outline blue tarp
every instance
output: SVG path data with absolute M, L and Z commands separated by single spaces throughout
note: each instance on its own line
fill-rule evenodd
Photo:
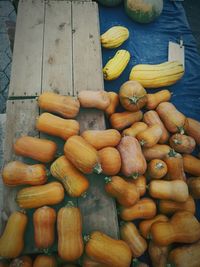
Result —
M 114 55 L 118 49 L 127 49 L 131 54 L 131 59 L 127 67 L 121 76 L 117 79 L 113 81 L 105 81 L 105 89 L 108 91 L 118 91 L 121 85 L 122 84 L 129 79 L 129 75 L 131 70 L 134 65 L 142 63 L 149 64 L 157 64 L 168 60 L 168 42 L 173 41 L 178 43 L 182 37 L 185 48 L 185 73 L 183 78 L 179 82 L 167 88 L 174 93 L 171 100 L 181 112 L 183 112 L 186 116 L 194 118 L 200 121 L 200 56 L 198 53 L 195 40 L 193 36 L 186 17 L 184 9 L 181 3 L 168 0 L 164 0 L 164 8 L 161 15 L 155 22 L 148 24 L 139 24 L 132 21 L 126 14 L 122 5 L 112 8 L 110 8 L 99 6 L 100 20 L 100 30 L 101 34 L 111 27 L 117 25 L 125 26 L 129 29 L 130 35 L 129 39 L 119 48 L 110 50 L 102 48 L 103 60 L 103 67 L 109 59 L 114 56 Z M 198 208 L 196 215 L 200 220 L 200 200 L 197 204 Z M 155 92 L 159 89 L 148 89 L 147 91 L 151 93 Z M 149 262 L 148 256 L 145 254 L 145 260 Z

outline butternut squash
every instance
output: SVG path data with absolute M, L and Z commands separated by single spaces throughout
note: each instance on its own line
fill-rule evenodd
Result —
M 150 241 L 148 250 L 151 261 L 153 267 L 166 267 L 167 265 L 169 250 L 169 246 L 160 246 L 155 244 L 154 242 Z
M 28 221 L 27 215 L 21 212 L 16 211 L 12 213 L 8 219 L 6 226 L 1 237 L 0 238 L 0 256 L 4 258 L 8 258 L 12 259 L 18 257 L 21 253 L 24 247 L 24 237 L 26 228 Z
M 51 164 L 50 171 L 53 177 L 57 178 L 63 185 L 68 194 L 72 197 L 78 197 L 85 193 L 87 190 L 89 186 L 89 182 L 87 178 L 77 169 L 74 166 L 65 156 L 62 156 L 58 158 Z
M 78 98 L 80 102 L 81 107 L 88 108 L 94 108 L 102 110 L 106 110 L 110 104 L 110 99 L 107 92 L 103 91 L 104 90 L 98 91 L 88 90 L 84 90 L 80 92 L 79 91 Z
M 125 179 L 128 183 L 132 183 L 136 186 L 138 191 L 141 197 L 142 196 L 146 193 L 146 177 L 144 176 L 140 176 L 136 179 L 131 179 L 129 178 Z
M 175 133 L 180 132 L 178 133 L 184 134 L 187 127 L 187 122 L 188 124 L 186 117 L 179 111 L 176 108 L 172 103 L 167 102 L 163 102 L 159 104 L 156 110 L 159 116 L 163 122 L 168 131 L 172 133 Z
M 107 93 L 110 100 L 110 102 L 109 106 L 105 109 L 105 113 L 106 113 L 108 117 L 114 113 L 115 113 L 115 111 L 117 107 L 119 104 L 119 97 L 117 93 L 113 92 L 109 92 Z
M 142 150 L 143 154 L 146 160 L 149 161 L 153 159 L 162 159 L 169 153 L 170 149 L 171 148 L 167 145 L 163 145 L 157 144 L 149 148 L 145 148 L 145 146 Z
M 153 218 L 156 214 L 156 205 L 154 201 L 152 199 L 148 198 L 142 198 L 134 205 L 130 207 L 121 207 L 120 213 L 120 217 L 125 221 L 129 221 L 137 219 L 149 219 Z
M 139 223 L 139 228 L 140 232 L 145 239 L 149 238 L 150 232 L 151 227 L 154 222 L 159 222 L 157 221 L 164 222 L 168 221 L 168 219 L 165 215 L 161 214 L 158 215 L 151 219 L 144 220 Z
M 99 162 L 99 158 L 97 150 L 82 137 L 80 136 L 71 136 L 67 141 L 64 146 L 64 152 L 67 159 L 78 169 L 82 172 L 88 174 L 94 172 L 98 173 L 98 174 L 102 172 L 102 170 Z
M 141 236 L 136 226 L 131 222 L 127 222 L 123 224 L 120 227 L 120 235 L 122 239 L 123 240 L 127 243 L 131 250 L 133 258 L 134 257 L 140 257 L 146 251 L 147 247 L 147 243 L 145 239 Z
M 158 143 L 163 144 L 167 142 L 169 138 L 169 133 L 165 127 L 159 116 L 157 112 L 153 110 L 151 110 L 149 111 L 145 113 L 144 112 L 143 121 L 150 127 L 156 124 L 159 124 L 162 130 L 162 134 L 158 142 Z
M 188 154 L 192 153 L 195 148 L 196 144 L 195 139 L 191 137 L 186 135 L 178 134 L 179 133 L 172 135 L 169 141 L 171 147 L 176 151 L 180 153 L 188 153 Z
M 112 238 L 101 232 L 95 231 L 96 232 L 92 232 L 88 238 L 88 242 L 87 242 L 85 247 L 85 251 L 88 256 L 94 260 L 106 265 L 114 267 L 129 267 L 131 262 L 132 254 L 130 249 L 126 243 L 124 241 L 120 240 L 116 240 Z
M 106 147 L 98 151 L 99 158 L 102 169 L 102 173 L 108 175 L 114 175 L 118 174 L 121 168 L 121 159 L 119 151 L 116 148 L 112 147 Z
M 52 255 L 53 256 L 47 255 L 38 255 L 35 259 L 33 265 L 33 267 L 57 267 L 58 265 L 57 266 L 56 258 Z
M 188 188 L 189 186 L 189 191 L 193 198 L 196 199 L 200 199 L 200 177 L 189 177 L 187 180 Z
M 162 160 L 158 159 L 154 159 L 152 160 L 148 163 L 148 167 L 147 169 L 149 176 L 153 179 L 160 179 L 164 177 L 167 173 L 168 169 L 166 163 Z
M 29 208 L 35 208 L 40 207 L 46 205 L 52 205 L 60 203 L 63 200 L 64 196 L 64 191 L 63 187 L 60 183 L 56 182 L 52 182 L 47 184 L 38 186 L 33 186 L 24 188 L 18 191 L 16 199 L 16 201 L 20 208 L 28 209 Z
M 119 176 L 113 176 L 111 177 L 105 177 L 105 183 L 106 181 L 105 190 L 106 192 L 113 197 L 115 197 L 120 204 L 127 207 L 134 205 L 139 199 L 139 193 L 136 186 L 133 184 L 127 182 Z
M 23 136 L 19 138 L 18 138 L 15 143 L 13 147 L 15 154 L 25 157 L 28 157 L 41 162 L 46 163 L 51 162 L 54 158 L 57 150 L 57 146 L 55 142 L 45 139 L 40 139 L 35 137 L 27 136 Z
M 143 115 L 142 111 L 131 112 L 129 111 L 124 111 L 126 112 L 117 113 L 113 113 L 110 117 L 110 121 L 112 128 L 119 130 L 122 130 L 127 127 L 131 125 L 136 122 L 140 121 L 142 119 Z
M 29 165 L 19 161 L 12 161 L 5 165 L 2 172 L 2 176 L 4 184 L 8 186 L 29 185 L 40 185 L 44 184 L 47 180 L 47 173 L 45 167 L 45 165 L 41 164 L 39 164 Z
M 46 133 L 53 136 L 57 136 L 65 140 L 67 140 L 70 136 L 78 134 L 80 129 L 79 122 L 75 120 L 71 119 L 64 119 L 49 113 L 45 113 L 47 112 L 43 113 L 36 119 L 36 128 L 38 131 Z
M 146 123 L 142 122 L 135 122 L 130 128 L 126 128 L 124 131 L 123 129 L 122 136 L 130 136 L 134 137 L 139 133 L 147 129 L 148 127 Z
M 159 208 L 160 212 L 167 215 L 171 215 L 176 212 L 179 211 L 187 211 L 192 213 L 193 215 L 196 211 L 195 204 L 194 200 L 190 195 L 187 200 L 184 202 L 178 202 L 170 200 L 160 200 L 159 204 Z
M 50 247 L 53 245 L 55 238 L 55 231 L 56 213 L 54 209 L 50 207 L 46 206 L 43 206 L 43 207 L 36 209 L 33 214 L 34 237 L 36 247 L 40 249 L 45 249 Z
M 97 262 L 90 258 L 86 255 L 84 255 L 83 260 L 83 265 L 81 266 L 86 267 L 111 267 L 109 266 L 108 265 Z
M 58 253 L 61 258 L 66 261 L 74 261 L 76 260 L 82 255 L 84 247 L 83 243 L 82 234 L 82 217 L 79 208 L 73 206 L 73 203 L 69 202 L 68 203 L 66 207 L 62 207 L 58 212 L 57 222 L 58 240 Z
M 87 130 L 83 132 L 82 132 L 81 136 L 89 143 L 95 148 L 98 150 L 108 146 L 113 147 L 117 146 L 119 143 L 121 139 L 121 135 L 120 134 L 117 130 L 113 129 L 108 129 L 106 130 Z
M 200 122 L 196 120 L 191 118 L 187 118 L 187 122 L 188 122 L 186 126 L 186 132 L 189 136 L 193 137 L 198 145 L 200 145 Z
M 175 213 L 172 217 L 169 222 L 156 222 L 152 225 L 151 230 L 151 234 L 153 242 L 154 242 L 158 245 L 163 246 L 167 246 L 173 243 L 193 243 L 199 240 L 200 238 L 200 224 L 197 219 L 192 213 L 185 211 L 180 211 Z
M 150 110 L 152 110 L 156 108 L 160 103 L 169 101 L 171 97 L 172 94 L 171 93 L 169 90 L 162 90 L 160 91 L 159 91 L 153 94 L 147 94 L 147 100 L 146 107 Z
M 79 102 L 76 98 L 69 96 L 65 96 L 61 95 L 51 92 L 45 92 L 41 94 L 38 99 L 38 104 L 41 109 L 47 111 L 57 114 L 65 118 L 72 118 L 76 117 L 79 112 L 80 107 L 80 103 Z
M 188 187 L 187 185 L 184 181 L 180 180 L 167 181 L 161 180 L 154 180 L 150 182 L 149 187 L 149 193 L 151 197 L 161 199 L 171 200 L 179 202 L 186 202 L 189 196 Z
M 200 176 L 200 159 L 197 158 L 193 156 L 188 154 L 184 154 L 183 157 L 183 163 L 184 171 L 187 173 L 191 174 L 195 176 Z
M 34 266 L 31 264 L 33 264 L 32 260 L 30 256 L 22 256 L 20 257 L 15 259 L 11 261 L 10 265 L 8 266 L 11 267 L 30 267 Z M 0 267 L 2 267 L 1 264 Z
M 163 133 L 161 126 L 159 124 L 155 124 L 155 125 L 149 127 L 145 130 L 144 131 L 137 134 L 136 137 L 137 138 L 139 142 L 142 147 L 151 147 L 158 143 L 162 135 L 162 131 Z
M 145 173 L 147 166 L 146 161 L 142 153 L 142 151 L 139 143 L 136 138 L 129 136 L 125 136 L 123 137 L 122 137 L 121 141 L 117 148 L 119 150 L 121 157 L 122 163 L 121 167 L 121 171 L 125 176 L 130 177 L 136 178 L 141 175 Z

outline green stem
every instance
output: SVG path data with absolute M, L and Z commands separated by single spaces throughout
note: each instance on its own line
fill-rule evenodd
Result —
M 133 265 L 131 266 L 136 267 L 140 265 L 138 264 L 142 263 L 136 258 L 135 257 L 132 261 Z
M 168 154 L 169 157 L 175 157 L 177 153 L 176 152 L 174 149 L 170 149 L 169 153 Z
M 81 195 L 81 197 L 85 199 L 87 196 L 87 192 L 83 192 Z
M 137 104 L 138 100 L 142 97 L 132 96 L 134 97 L 130 97 L 128 98 L 132 105 L 133 104 Z
M 184 126 L 180 126 L 178 127 L 177 125 L 178 131 L 179 133 L 183 135 L 185 132 Z
M 183 143 L 179 140 L 175 139 L 173 140 L 174 144 L 178 145 Z
M 105 177 L 104 179 L 106 184 L 110 183 L 112 180 L 112 178 L 110 177 Z
M 141 146 L 145 146 L 143 145 L 147 142 L 144 140 L 140 140 L 139 142 Z
M 68 201 L 66 205 L 64 206 L 67 207 L 74 207 L 74 205 L 73 201 Z
M 135 180 L 139 177 L 139 173 L 134 173 L 129 176 L 129 177 Z
M 86 244 L 90 239 L 90 235 L 84 235 L 83 239 Z
M 94 166 L 93 171 L 94 173 L 99 174 L 103 171 L 102 170 L 100 163 L 98 163 Z
M 156 169 L 162 169 L 164 167 L 163 164 L 164 163 L 158 162 L 156 165 Z

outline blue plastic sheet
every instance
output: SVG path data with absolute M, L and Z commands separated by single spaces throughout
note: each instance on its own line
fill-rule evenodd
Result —
M 121 76 L 117 79 L 113 81 L 105 81 L 105 89 L 108 91 L 113 91 L 117 92 L 122 84 L 129 79 L 129 75 L 131 70 L 134 65 L 142 63 L 151 64 L 157 64 L 168 60 L 168 42 L 173 41 L 178 43 L 182 37 L 185 48 L 185 73 L 182 79 L 174 85 L 167 88 L 174 93 L 170 102 L 174 103 L 177 108 L 187 116 L 196 119 L 200 121 L 200 57 L 198 53 L 195 40 L 193 36 L 186 17 L 184 9 L 181 3 L 168 0 L 164 0 L 164 8 L 161 16 L 156 21 L 146 25 L 133 22 L 126 14 L 122 5 L 114 8 L 110 8 L 99 6 L 100 20 L 100 30 L 101 34 L 111 27 L 117 25 L 125 26 L 129 29 L 130 35 L 129 39 L 121 46 L 119 48 L 110 50 L 102 48 L 103 60 L 103 67 L 109 59 L 114 56 L 114 55 L 118 49 L 127 49 L 131 55 L 131 59 L 127 67 Z M 200 219 L 200 200 L 197 204 L 198 210 L 195 215 Z M 152 93 L 158 91 L 158 89 L 148 89 L 148 92 Z M 145 260 L 149 262 L 148 256 L 145 254 Z

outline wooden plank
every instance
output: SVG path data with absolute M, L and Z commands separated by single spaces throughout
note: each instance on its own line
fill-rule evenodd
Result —
M 16 96 L 32 96 L 39 95 L 41 91 L 41 75 L 42 61 L 43 39 L 44 15 L 44 1 L 40 0 L 22 0 L 19 2 L 15 38 L 13 57 L 12 65 L 11 78 L 9 92 L 9 97 Z
M 45 14 L 45 26 L 44 43 L 43 68 L 42 91 L 53 91 L 65 95 L 69 94 L 71 95 L 73 94 L 72 81 L 72 38 L 71 15 L 71 1 L 52 1 L 46 3 Z
M 82 90 L 86 89 L 89 90 L 103 90 L 103 84 L 102 67 L 99 34 L 98 8 L 96 3 L 87 2 L 83 3 L 73 2 L 72 7 L 73 35 L 73 51 L 74 93 L 75 95 Z M 115 201 L 105 193 L 103 176 L 99 175 L 88 175 L 90 185 L 86 199 L 80 198 L 78 200 L 78 205 L 82 211 L 83 219 L 83 233 L 85 234 L 95 230 L 99 230 L 104 232 L 113 237 L 118 238 L 118 225 Z M 105 129 L 104 112 L 93 109 L 81 109 L 77 119 L 79 120 L 81 128 L 81 132 L 87 129 Z
M 102 90 L 103 88 L 102 62 L 101 54 L 100 39 L 99 30 L 98 9 L 98 5 L 94 2 L 72 2 L 73 26 L 73 64 L 74 72 L 73 70 L 74 88 L 74 96 L 81 90 Z

